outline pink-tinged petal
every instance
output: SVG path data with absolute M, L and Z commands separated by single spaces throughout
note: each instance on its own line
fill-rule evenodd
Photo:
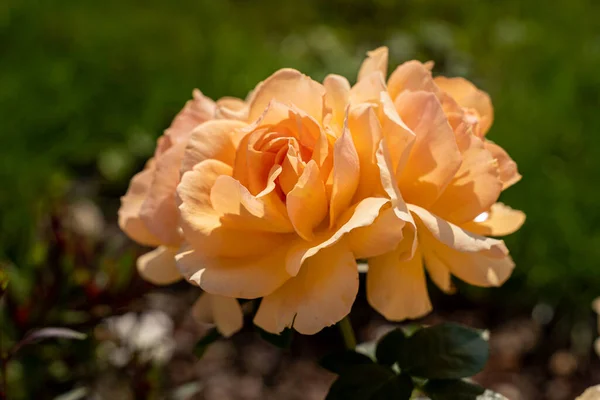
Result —
M 181 170 L 182 174 L 192 169 L 195 165 L 204 160 L 213 159 L 221 161 L 231 166 L 234 164 L 237 143 L 233 142 L 238 131 L 247 125 L 239 121 L 221 120 L 215 120 L 206 122 L 198 126 L 193 130 L 186 148 Z
M 288 281 L 273 293 L 264 297 L 253 322 L 270 333 L 279 333 L 287 327 L 292 327 L 301 334 L 315 334 L 324 328 L 335 324 L 349 314 L 358 290 L 358 274 L 357 267 L 354 257 L 343 241 L 335 245 L 323 250 L 306 261 L 298 275 Z
M 328 209 L 325 187 L 320 177 L 320 172 L 316 162 L 311 160 L 306 166 L 297 183 L 292 190 L 288 193 L 286 201 L 287 205 L 287 211 L 292 224 L 299 236 L 308 241 L 314 238 L 313 230 L 317 227 L 326 216 Z
M 360 68 L 358 75 L 358 81 L 371 74 L 377 72 L 381 74 L 384 79 L 387 75 L 388 59 L 388 47 L 383 46 L 371 51 L 367 52 L 367 58 L 363 62 Z
M 222 220 L 223 215 L 215 210 L 210 199 L 211 190 L 218 177 L 231 174 L 231 167 L 217 160 L 206 160 L 196 165 L 193 170 L 185 173 L 177 189 L 180 203 L 181 226 L 185 239 L 194 248 L 209 257 L 239 257 L 258 256 L 267 252 L 274 246 L 284 241 L 285 237 L 277 233 L 257 232 L 249 232 L 225 225 Z
M 181 142 L 173 146 L 156 158 L 155 169 L 152 182 L 147 196 L 140 209 L 140 218 L 151 233 L 160 240 L 161 244 L 177 247 L 181 244 L 181 235 L 179 231 L 179 214 L 176 199 L 176 188 L 180 179 L 180 169 L 185 149 L 185 142 Z
M 350 84 L 346 78 L 338 75 L 330 74 L 325 79 L 323 84 L 326 90 L 325 102 L 326 106 L 331 111 L 331 124 L 337 128 L 335 133 L 339 136 L 342 130 L 347 106 L 349 102 Z
M 394 100 L 404 91 L 422 91 L 431 92 L 437 95 L 440 92 L 432 77 L 431 72 L 425 65 L 418 61 L 413 60 L 404 63 L 397 67 L 395 71 L 389 77 L 387 86 L 390 97 Z
M 161 246 L 141 256 L 137 260 L 137 268 L 140 275 L 144 280 L 156 285 L 168 285 L 177 282 L 183 278 L 176 265 L 175 260 L 177 249 Z
M 336 226 L 328 232 L 317 235 L 313 241 L 309 242 L 300 239 L 290 250 L 286 262 L 286 269 L 290 275 L 295 276 L 298 272 L 305 261 L 314 256 L 324 249 L 333 245 L 342 240 L 343 236 L 348 233 L 357 228 L 367 226 L 373 223 L 379 214 L 381 208 L 389 202 L 389 199 L 372 197 L 364 199 L 360 202 L 346 211 L 339 220 Z
M 370 305 L 387 319 L 391 321 L 401 321 L 407 319 L 421 318 L 433 309 L 428 295 L 425 274 L 420 253 L 418 248 L 411 260 L 400 261 L 398 251 L 392 251 L 369 260 L 369 270 L 367 276 L 367 298 Z
M 461 225 L 462 229 L 484 236 L 503 236 L 508 235 L 518 230 L 524 224 L 526 217 L 522 211 L 512 209 L 502 203 L 495 203 L 490 210 L 483 213 L 478 216 L 472 221 Z
M 479 138 L 472 135 L 470 139 L 472 144 L 462 155 L 463 161 L 454 178 L 430 209 L 434 213 L 454 223 L 461 224 L 472 220 L 483 212 L 488 210 L 497 200 L 502 190 L 502 183 L 500 179 L 497 163 L 490 152 L 484 148 L 483 143 Z
M 186 102 L 185 106 L 176 116 L 170 126 L 165 132 L 165 135 L 171 138 L 173 143 L 187 140 L 190 132 L 198 125 L 206 121 L 213 119 L 215 115 L 216 107 L 214 101 L 202 94 L 198 89 L 194 89 L 193 94 L 193 99 Z
M 504 190 L 521 180 L 522 176 L 518 173 L 517 165 L 503 148 L 490 141 L 486 140 L 484 143 L 485 147 L 492 155 L 498 163 L 499 177 L 502 182 L 502 190 Z
M 210 257 L 197 250 L 184 250 L 176 256 L 177 265 L 181 273 L 191 282 L 199 286 L 208 293 L 237 298 L 250 299 L 266 296 L 274 291 L 290 278 L 285 269 L 285 259 L 288 249 L 288 245 L 280 245 L 273 243 L 270 250 L 258 256 L 248 257 Z M 230 243 L 231 247 L 237 243 Z
M 229 176 L 223 175 L 216 179 L 210 193 L 210 201 L 215 210 L 223 216 L 222 220 L 229 225 L 238 229 L 275 232 L 293 232 L 294 229 L 287 215 L 285 207 L 275 192 L 267 193 L 264 197 L 252 195 L 240 182 Z
M 216 109 L 215 118 L 219 119 L 223 119 L 245 121 L 248 119 L 248 114 L 249 110 L 248 106 L 245 101 L 238 98 L 230 97 L 223 97 L 216 102 Z
M 340 216 L 350 205 L 359 183 L 360 175 L 360 168 L 358 156 L 352 137 L 348 129 L 345 129 L 341 137 L 337 139 L 334 145 L 333 168 L 332 174 L 333 178 L 332 185 L 330 205 L 330 227 L 334 226 L 337 220 Z
M 416 219 L 419 235 L 419 241 L 423 254 L 427 255 L 432 253 L 438 261 L 446 267 L 451 273 L 469 284 L 485 287 L 492 286 L 499 286 L 506 281 L 514 268 L 514 264 L 503 241 L 489 238 L 474 234 L 444 220 L 419 207 L 409 205 L 410 209 L 418 218 Z
M 401 118 L 416 136 L 415 141 L 406 164 L 397 174 L 399 187 L 405 200 L 409 203 L 427 207 L 433 204 L 453 178 L 461 164 L 461 155 L 455 140 L 454 133 L 446 117 L 439 101 L 434 94 L 422 91 L 415 92 L 404 92 L 396 98 L 395 105 Z
M 127 193 L 121 199 L 121 206 L 118 212 L 118 219 L 119 227 L 133 240 L 143 245 L 150 246 L 158 246 L 161 244 L 159 239 L 149 231 L 145 224 L 140 218 L 140 210 L 144 201 L 146 200 L 155 170 L 155 162 L 151 159 L 147 164 L 144 170 L 133 177 L 130 183 Z
M 491 126 L 493 121 L 493 107 L 489 95 L 485 92 L 480 90 L 474 85 L 466 79 L 458 77 L 456 78 L 436 77 L 435 82 L 440 89 L 448 94 L 458 102 L 462 107 L 475 110 L 479 117 L 478 121 L 482 136 L 486 134 Z
M 318 121 L 322 120 L 323 116 L 325 89 L 321 84 L 304 75 L 298 71 L 291 69 L 281 69 L 273 74 L 262 83 L 258 85 L 253 94 L 249 107 L 249 120 L 253 121 L 262 115 L 265 109 L 271 101 L 275 100 L 289 106 L 294 105 Z
M 202 324 L 206 324 L 215 325 L 218 331 L 225 337 L 229 337 L 239 331 L 243 326 L 243 313 L 241 308 L 237 299 L 205 293 L 203 293 L 192 307 L 191 313 L 193 318 L 198 322 Z

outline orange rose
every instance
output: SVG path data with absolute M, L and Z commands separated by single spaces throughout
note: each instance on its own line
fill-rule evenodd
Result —
M 521 226 L 525 218 L 524 214 L 497 202 L 500 192 L 521 179 L 515 164 L 503 149 L 484 138 L 492 122 L 493 112 L 489 96 L 462 78 L 432 78 L 430 70 L 432 65 L 410 61 L 399 66 L 391 75 L 386 86 L 387 48 L 380 48 L 370 53 L 361 68 L 358 81 L 352 92 L 363 100 L 389 96 L 402 121 L 415 135 L 413 143 L 399 146 L 393 142 L 396 137 L 383 132 L 382 144 L 391 156 L 389 166 L 392 192 L 403 210 L 407 207 L 413 219 L 404 227 L 404 238 L 393 251 L 370 259 L 367 280 L 367 296 L 371 305 L 391 321 L 419 317 L 429 312 L 431 307 L 426 287 L 425 268 L 436 285 L 446 292 L 452 291 L 451 274 L 471 284 L 479 286 L 498 286 L 508 278 L 514 266 L 503 241 L 489 238 L 481 235 L 502 236 L 513 232 Z
M 245 118 L 245 103 L 239 99 L 223 98 L 216 103 L 204 96 L 199 90 L 194 90 L 193 97 L 175 118 L 170 126 L 158 140 L 154 156 L 147 163 L 143 171 L 133 177 L 126 195 L 122 197 L 119 212 L 119 226 L 132 239 L 141 244 L 158 248 L 139 257 L 137 263 L 138 271 L 143 278 L 155 284 L 164 285 L 173 283 L 183 278 L 176 267 L 174 257 L 183 240 L 179 227 L 179 213 L 175 199 L 175 189 L 180 180 L 180 170 L 185 148 L 194 128 L 205 121 L 217 118 Z M 238 330 L 242 324 L 242 314 L 236 299 L 219 298 L 202 295 L 194 309 L 194 313 L 204 322 L 215 322 L 222 333 L 227 336 Z M 227 319 L 223 317 L 223 309 L 234 310 L 226 313 Z M 206 310 L 200 311 L 203 306 Z
M 392 202 L 383 189 L 377 168 L 371 168 L 376 148 L 369 140 L 371 133 L 368 126 L 351 123 L 346 117 L 348 82 L 339 77 L 329 77 L 323 86 L 291 68 L 277 72 L 256 88 L 249 103 L 248 122 L 223 120 L 209 121 L 196 128 L 191 138 L 183 160 L 183 177 L 177 189 L 180 203 L 181 226 L 188 248 L 177 256 L 179 268 L 191 282 L 198 284 L 207 292 L 224 296 L 250 299 L 263 297 L 254 322 L 268 332 L 280 332 L 287 327 L 294 327 L 299 333 L 312 334 L 337 322 L 349 313 L 358 289 L 357 257 L 372 257 L 390 251 L 401 237 L 402 223 L 390 228 L 385 223 L 373 224 L 380 213 L 392 209 Z M 392 106 L 381 115 L 391 129 L 404 130 Z

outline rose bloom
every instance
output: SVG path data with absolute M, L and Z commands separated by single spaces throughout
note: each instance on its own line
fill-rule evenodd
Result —
M 167 285 L 183 279 L 175 264 L 175 254 L 184 241 L 178 225 L 179 213 L 175 198 L 176 187 L 180 180 L 180 168 L 186 146 L 195 127 L 204 122 L 215 118 L 246 119 L 247 108 L 244 101 L 233 98 L 223 98 L 216 103 L 203 95 L 199 90 L 194 90 L 193 97 L 175 118 L 170 126 L 158 140 L 154 155 L 147 163 L 143 171 L 133 177 L 126 195 L 122 197 L 119 212 L 119 226 L 131 239 L 145 246 L 156 247 L 156 249 L 139 257 L 137 264 L 140 275 L 150 282 L 160 285 Z M 229 336 L 241 328 L 243 316 L 236 299 L 203 294 L 193 308 L 191 313 L 201 322 L 214 323 L 223 335 Z
M 521 178 L 514 163 L 503 149 L 484 138 L 493 121 L 493 109 L 488 95 L 463 78 L 431 77 L 432 64 L 410 61 L 399 66 L 385 83 L 388 59 L 387 47 L 371 51 L 361 67 L 357 84 L 345 96 L 360 98 L 361 102 L 369 101 L 374 105 L 363 112 L 380 139 L 380 151 L 388 156 L 379 164 L 383 175 L 385 169 L 390 179 L 388 190 L 395 201 L 397 222 L 404 222 L 402 238 L 393 251 L 370 259 L 367 280 L 367 294 L 369 303 L 388 319 L 395 321 L 423 316 L 432 309 L 426 286 L 425 269 L 436 285 L 446 292 L 452 292 L 451 274 L 475 286 L 500 286 L 509 276 L 515 266 L 503 241 L 486 237 L 507 235 L 518 229 L 525 220 L 524 214 L 497 202 L 500 193 Z M 385 125 L 375 115 L 381 98 L 390 98 L 407 130 L 402 140 L 387 131 Z
M 214 120 L 206 122 L 194 130 L 185 153 L 182 166 L 184 173 L 177 190 L 180 206 L 181 226 L 187 246 L 177 257 L 178 266 L 190 281 L 197 284 L 207 292 L 223 296 L 251 299 L 263 297 L 253 322 L 267 331 L 277 333 L 290 326 L 302 334 L 313 334 L 325 327 L 336 323 L 349 313 L 358 291 L 358 271 L 356 259 L 376 256 L 391 251 L 401 238 L 403 222 L 398 222 L 390 229 L 385 218 L 374 224 L 381 212 L 392 209 L 392 200 L 382 186 L 377 165 L 373 169 L 376 147 L 371 141 L 371 127 L 347 119 L 348 99 L 338 95 L 351 89 L 346 80 L 331 75 L 323 85 L 293 69 L 282 69 L 256 87 L 248 107 L 248 121 Z M 389 107 L 380 110 L 378 117 L 390 132 L 405 131 L 391 101 Z

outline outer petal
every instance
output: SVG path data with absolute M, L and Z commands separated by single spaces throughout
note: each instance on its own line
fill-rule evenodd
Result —
M 436 77 L 435 82 L 440 89 L 447 93 L 452 97 L 463 107 L 476 110 L 479 116 L 479 124 L 482 135 L 485 135 L 491 126 L 493 121 L 493 109 L 490 97 L 487 93 L 480 90 L 474 85 L 466 79 L 458 77 L 456 78 Z
M 298 275 L 288 281 L 274 293 L 263 298 L 259 309 L 254 320 L 255 324 L 269 332 L 279 333 L 286 327 L 291 327 L 303 334 L 314 334 L 326 327 L 335 324 L 349 313 L 358 291 L 358 271 L 354 257 L 343 241 L 335 245 L 323 250 L 306 261 Z
M 215 210 L 211 201 L 211 190 L 219 176 L 231 174 L 231 167 L 217 160 L 206 160 L 195 166 L 193 170 L 184 174 L 177 190 L 180 201 L 181 226 L 185 239 L 193 248 L 198 250 L 207 257 L 238 257 L 257 256 L 263 254 L 283 241 L 286 237 L 277 233 L 257 232 L 249 232 L 225 225 L 222 220 L 223 215 Z
M 522 178 L 517 169 L 517 165 L 503 148 L 490 141 L 486 140 L 484 143 L 485 148 L 489 151 L 497 162 L 498 163 L 499 177 L 502 182 L 502 190 L 504 190 L 518 182 Z
M 497 200 L 501 192 L 502 188 L 496 161 L 488 150 L 484 148 L 483 144 L 479 138 L 472 136 L 470 146 L 462 155 L 463 161 L 454 178 L 434 204 L 430 208 L 432 212 L 448 220 L 459 224 L 471 221 L 477 216 L 491 207 Z
M 371 51 L 367 52 L 367 58 L 363 62 L 360 68 L 358 75 L 358 81 L 371 74 L 375 72 L 380 72 L 385 80 L 387 75 L 388 59 L 388 47 L 383 46 Z
M 235 159 L 236 148 L 235 137 L 238 130 L 248 125 L 239 121 L 221 120 L 215 120 L 206 122 L 198 126 L 193 130 L 186 149 L 181 168 L 182 174 L 192 169 L 195 165 L 204 160 L 213 159 L 221 161 L 228 165 L 232 166 Z
M 434 82 L 430 71 L 425 65 L 418 61 L 413 60 L 404 63 L 397 67 L 395 71 L 390 76 L 388 80 L 388 91 L 390 96 L 393 100 L 404 91 L 424 91 L 431 92 L 438 95 L 440 91 L 436 84 Z
M 250 299 L 266 296 L 283 284 L 290 277 L 285 270 L 285 257 L 289 247 L 275 244 L 271 251 L 258 256 L 238 258 L 222 257 L 208 257 L 204 254 L 195 250 L 183 251 L 176 256 L 177 265 L 182 274 L 191 282 L 196 284 L 209 293 L 230 297 Z
M 176 188 L 180 179 L 180 168 L 184 153 L 185 147 L 185 142 L 180 142 L 171 147 L 156 158 L 156 166 L 152 183 L 149 189 L 147 197 L 140 209 L 140 217 L 150 232 L 159 239 L 162 244 L 170 246 L 178 246 L 181 242 L 181 237 L 178 226 L 179 220 L 179 215 L 176 202 Z
M 461 225 L 462 228 L 477 234 L 485 236 L 504 236 L 513 233 L 521 227 L 525 221 L 526 217 L 523 211 L 515 210 L 501 203 L 495 203 L 490 210 L 481 214 L 472 221 Z
M 151 159 L 147 164 L 144 170 L 133 177 L 127 192 L 121 199 L 121 206 L 118 213 L 118 222 L 120 227 L 130 238 L 139 243 L 148 246 L 156 246 L 160 245 L 160 240 L 153 234 L 148 229 L 139 216 L 141 207 L 147 196 L 153 177 L 155 170 L 155 161 Z
M 288 194 L 286 200 L 287 209 L 289 217 L 297 233 L 304 239 L 309 241 L 314 238 L 313 230 L 319 225 L 326 215 L 328 210 L 327 197 L 325 187 L 320 177 L 320 171 L 315 161 L 311 160 L 306 166 L 296 185 Z
M 402 220 L 397 214 L 395 209 L 391 206 L 384 209 L 372 224 L 354 229 L 348 234 L 348 238 L 352 252 L 357 259 L 365 259 L 377 256 L 394 250 L 398 245 L 404 236 L 403 229 L 407 221 Z
M 253 121 L 261 115 L 269 103 L 274 100 L 285 104 L 289 106 L 294 105 L 318 121 L 322 121 L 324 104 L 325 88 L 319 83 L 293 69 L 281 69 L 273 74 L 263 82 L 257 86 L 253 93 L 249 108 L 249 120 Z
M 171 138 L 174 143 L 186 140 L 191 130 L 201 123 L 214 118 L 216 109 L 216 106 L 213 100 L 203 95 L 200 90 L 194 88 L 193 95 L 193 99 L 187 102 L 182 110 L 177 114 L 169 128 L 165 131 L 165 135 Z
M 243 313 L 238 301 L 234 298 L 225 297 L 216 295 L 212 295 L 208 293 L 203 293 L 194 304 L 191 311 L 192 315 L 196 321 L 205 324 L 212 324 L 216 325 L 218 331 L 225 337 L 229 337 L 240 330 L 243 326 Z
M 222 119 L 226 119 L 244 121 L 248 120 L 248 106 L 245 101 L 238 98 L 230 97 L 223 97 L 216 102 L 216 109 L 215 118 Z
M 345 129 L 341 137 L 335 142 L 334 147 L 333 169 L 332 173 L 333 177 L 330 205 L 330 227 L 334 225 L 337 219 L 350 205 L 359 183 L 360 175 L 360 165 L 357 152 L 349 130 Z
M 137 268 L 139 273 L 143 279 L 156 285 L 168 285 L 177 282 L 183 278 L 176 265 L 175 261 L 176 249 L 161 246 L 141 256 L 137 259 Z
M 420 252 L 417 250 L 411 260 L 400 262 L 398 251 L 393 251 L 369 260 L 369 270 L 367 276 L 367 298 L 371 306 L 379 312 L 387 319 L 393 321 L 400 321 L 408 318 L 413 319 L 424 316 L 433 309 L 428 295 L 425 275 Z
M 325 103 L 327 107 L 331 110 L 332 115 L 332 119 L 331 121 L 335 127 L 339 128 L 339 132 L 335 133 L 339 135 L 343 126 L 347 106 L 349 102 L 350 85 L 345 77 L 333 74 L 329 74 L 324 81 L 324 86 L 326 90 Z
M 445 221 L 421 208 L 411 205 L 410 208 L 413 213 L 418 216 L 417 223 L 419 239 L 423 254 L 432 253 L 439 262 L 446 266 L 451 273 L 470 284 L 486 287 L 491 286 L 499 286 L 506 281 L 514 268 L 514 264 L 503 241 L 488 238 L 474 234 L 464 230 L 457 226 Z
M 397 172 L 398 184 L 404 198 L 407 202 L 429 208 L 435 201 L 450 182 L 461 165 L 461 156 L 454 135 L 440 103 L 434 94 L 421 91 L 416 92 L 404 92 L 396 98 L 395 105 L 401 118 L 416 135 L 416 139 L 405 167 Z

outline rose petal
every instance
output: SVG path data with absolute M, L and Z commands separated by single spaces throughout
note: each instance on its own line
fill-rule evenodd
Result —
M 489 151 L 497 162 L 498 163 L 499 177 L 503 185 L 501 190 L 504 190 L 521 180 L 522 177 L 517 170 L 517 165 L 510 157 L 504 149 L 491 141 L 485 140 L 484 143 L 485 148 Z
M 318 121 L 322 121 L 324 104 L 325 89 L 321 84 L 312 80 L 298 71 L 291 69 L 280 69 L 260 84 L 256 88 L 249 106 L 249 120 L 253 121 L 261 115 L 269 103 L 274 100 L 285 104 L 289 106 L 294 105 Z
M 360 68 L 358 75 L 358 81 L 371 74 L 375 72 L 380 72 L 384 79 L 385 79 L 387 75 L 388 59 L 388 47 L 383 46 L 371 51 L 367 52 L 367 58 L 363 62 Z
M 177 282 L 183 278 L 176 265 L 175 260 L 177 249 L 161 246 L 141 256 L 137 260 L 137 266 L 138 272 L 143 279 L 156 285 L 168 285 Z
M 461 155 L 457 146 L 453 131 L 448 122 L 440 103 L 434 94 L 421 91 L 416 92 L 404 92 L 396 98 L 395 104 L 399 114 L 406 125 L 415 133 L 416 137 L 406 164 L 397 174 L 399 187 L 405 200 L 409 203 L 427 207 L 433 204 L 453 178 L 461 164 Z
M 333 246 L 325 249 L 306 261 L 297 276 L 289 280 L 272 294 L 264 297 L 253 322 L 268 332 L 278 333 L 287 327 L 292 327 L 301 334 L 314 334 L 326 327 L 337 323 L 349 313 L 358 291 L 358 273 L 355 259 L 343 241 Z
M 381 211 L 379 215 L 372 224 L 354 229 L 348 235 L 348 239 L 354 256 L 358 259 L 365 259 L 377 256 L 394 250 L 398 245 L 404 236 L 403 232 L 406 222 L 399 218 L 394 208 L 390 206 Z
M 440 77 L 435 78 L 435 82 L 440 89 L 447 93 L 453 98 L 463 107 L 476 110 L 479 117 L 478 123 L 481 130 L 481 134 L 485 135 L 491 127 L 493 120 L 493 109 L 490 97 L 486 92 L 480 90 L 474 85 L 466 79 L 458 77 L 454 78 Z
M 334 225 L 339 217 L 349 206 L 358 186 L 360 177 L 360 168 L 358 156 L 352 137 L 348 129 L 345 129 L 341 137 L 337 139 L 334 145 L 333 169 L 332 173 L 333 179 L 330 203 L 330 228 Z
M 508 235 L 518 230 L 523 224 L 526 218 L 525 214 L 521 211 L 513 209 L 501 203 L 495 203 L 490 210 L 482 214 L 483 219 L 479 222 L 479 215 L 475 220 L 461 225 L 462 228 L 468 231 L 485 236 L 503 236 Z
M 227 297 L 203 293 L 192 307 L 192 315 L 196 321 L 206 324 L 214 324 L 219 332 L 225 337 L 229 337 L 239 331 L 243 326 L 243 313 L 238 301 L 234 298 Z
M 395 71 L 389 77 L 387 85 L 389 95 L 393 100 L 404 91 L 422 91 L 431 92 L 437 95 L 440 91 L 432 78 L 431 72 L 425 65 L 418 61 L 413 60 L 404 63 L 397 67 Z
M 427 314 L 433 309 L 428 295 L 425 275 L 420 252 L 417 250 L 411 260 L 400 262 L 398 251 L 392 251 L 369 260 L 369 270 L 367 276 L 367 298 L 370 305 L 387 319 L 393 321 L 401 321 L 408 318 L 413 319 L 421 317 Z
M 248 106 L 245 101 L 238 98 L 230 97 L 223 97 L 216 102 L 216 109 L 215 118 L 220 119 L 224 119 L 244 121 L 248 120 Z
M 336 129 L 337 136 L 341 135 L 341 133 L 343 126 L 346 108 L 349 101 L 350 85 L 346 78 L 338 75 L 330 74 L 325 79 L 323 84 L 326 90 L 325 103 L 327 107 L 331 110 L 332 116 L 331 123 Z
M 418 217 L 416 221 L 419 234 L 419 241 L 423 254 L 433 253 L 437 259 L 454 275 L 468 283 L 473 285 L 486 287 L 491 286 L 500 286 L 510 275 L 514 267 L 514 264 L 503 241 L 489 238 L 474 234 L 444 220 L 419 207 L 409 205 L 410 210 Z
M 176 116 L 170 126 L 165 132 L 165 135 L 171 138 L 173 143 L 187 140 L 189 134 L 197 125 L 214 118 L 216 109 L 214 101 L 202 94 L 200 90 L 194 88 L 193 95 L 193 99 L 186 102 L 185 106 Z
M 140 210 L 144 201 L 146 200 L 155 170 L 155 163 L 152 158 L 147 164 L 144 170 L 137 174 L 132 178 L 128 189 L 125 196 L 121 197 L 121 206 L 118 212 L 118 223 L 120 228 L 133 240 L 143 245 L 150 246 L 157 246 L 161 244 L 159 239 L 153 234 L 148 229 L 144 223 L 140 218 Z
M 288 215 L 295 229 L 299 236 L 308 241 L 314 238 L 313 230 L 318 226 L 327 214 L 328 208 L 325 187 L 320 177 L 320 172 L 315 161 L 311 160 L 306 166 L 297 183 L 292 190 L 288 193 L 286 201 Z

